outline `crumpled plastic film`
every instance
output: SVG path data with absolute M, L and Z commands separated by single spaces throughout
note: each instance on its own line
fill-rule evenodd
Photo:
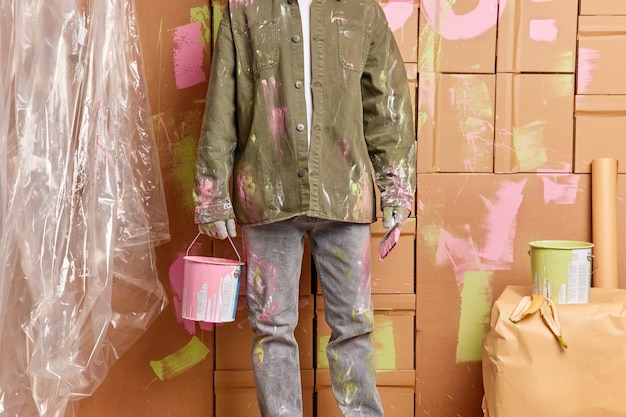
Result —
M 133 1 L 127 0 L 0 0 L 0 71 L 0 216 L 0 416 L 42 416 L 69 417 L 77 414 L 77 400 L 93 394 L 115 361 L 139 338 L 163 310 L 168 302 L 156 270 L 155 247 L 169 240 L 169 225 L 156 145 L 151 128 L 151 121 Z

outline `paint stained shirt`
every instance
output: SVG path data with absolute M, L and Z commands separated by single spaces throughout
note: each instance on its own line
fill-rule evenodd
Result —
M 236 217 L 241 225 L 265 224 L 301 215 L 347 222 L 368 223 L 375 221 L 376 211 L 375 183 L 378 187 L 381 207 L 398 206 L 412 209 L 415 190 L 415 132 L 406 72 L 399 51 L 382 10 L 374 0 L 313 0 L 311 7 L 311 83 L 313 106 L 310 147 L 308 141 L 307 111 L 305 102 L 303 36 L 299 7 L 295 0 L 230 0 L 219 27 L 212 63 L 202 130 L 198 146 L 194 194 L 196 223 L 204 223 Z

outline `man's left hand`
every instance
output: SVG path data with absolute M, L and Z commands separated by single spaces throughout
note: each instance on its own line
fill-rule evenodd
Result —
M 405 223 L 408 218 L 410 214 L 410 210 L 403 207 L 385 207 L 383 210 L 383 227 L 388 229 L 392 227 L 396 224 L 398 224 L 401 226 Z

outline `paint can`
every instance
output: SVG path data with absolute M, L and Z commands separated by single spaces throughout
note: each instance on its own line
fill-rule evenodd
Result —
M 190 320 L 214 323 L 232 322 L 235 318 L 241 276 L 244 263 L 229 236 L 228 238 L 239 260 L 200 256 L 189 256 L 189 250 L 200 236 L 200 232 L 190 245 L 184 258 L 184 273 L 182 303 L 182 317 Z
M 592 263 L 593 257 L 592 253 L 593 243 L 577 241 L 557 240 L 530 241 L 530 251 L 533 286 L 533 293 L 542 295 L 551 299 L 558 304 L 579 304 L 588 303 L 591 283 Z

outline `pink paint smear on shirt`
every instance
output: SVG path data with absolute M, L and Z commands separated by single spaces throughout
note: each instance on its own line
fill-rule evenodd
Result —
M 174 43 L 174 66 L 176 86 L 179 89 L 187 88 L 202 83 L 207 80 L 203 69 L 204 53 L 204 47 L 202 39 L 202 28 L 200 22 L 194 22 L 186 25 L 177 27 L 174 32 L 173 45 Z

